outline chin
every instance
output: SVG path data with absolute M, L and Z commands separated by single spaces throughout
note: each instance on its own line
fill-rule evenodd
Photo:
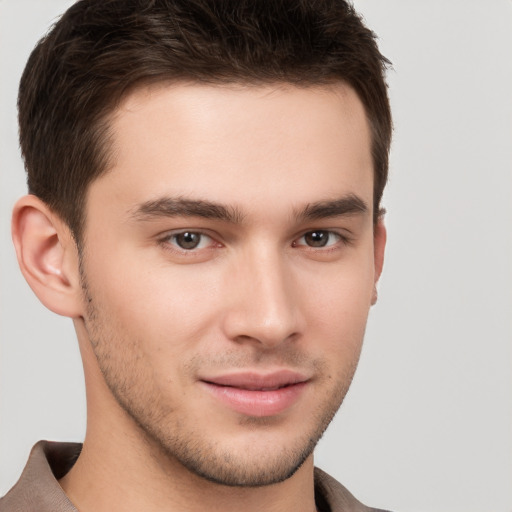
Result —
M 273 417 L 265 418 L 248 417 L 242 418 L 234 432 L 228 433 L 225 429 L 222 438 L 206 428 L 200 432 L 196 429 L 191 429 L 182 424 L 162 422 L 158 424 L 139 423 L 154 450 L 154 455 L 164 463 L 169 462 L 176 468 L 176 465 L 197 476 L 215 484 L 232 487 L 259 487 L 277 484 L 291 478 L 312 454 L 317 444 L 339 408 L 341 400 L 331 404 L 330 408 L 309 412 L 310 423 L 299 422 L 295 419 L 289 423 L 280 421 Z M 302 431 L 297 431 L 298 427 L 302 427 Z M 204 420 L 201 427 L 205 427 Z
M 206 446 L 201 447 L 197 446 L 196 450 L 182 449 L 177 450 L 174 445 L 172 453 L 167 453 L 190 472 L 210 482 L 220 485 L 232 487 L 259 487 L 277 484 L 286 480 L 293 476 L 304 463 L 312 453 L 319 439 L 308 438 L 305 442 L 299 442 L 300 446 L 288 448 L 282 447 L 262 446 L 252 443 L 251 450 L 236 451 L 232 449 L 223 450 L 210 446 L 208 450 Z

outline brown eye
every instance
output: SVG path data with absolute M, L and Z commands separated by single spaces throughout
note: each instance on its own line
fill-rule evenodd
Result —
M 178 245 L 181 249 L 190 250 L 195 249 L 199 247 L 201 243 L 203 235 L 199 233 L 193 232 L 183 232 L 172 236 L 177 246 Z
M 173 232 L 166 232 L 158 241 L 158 245 L 172 258 L 176 258 L 176 261 L 181 262 L 195 263 L 209 260 L 219 253 L 213 249 L 219 249 L 223 247 L 216 239 L 201 231 L 183 230 L 176 230 Z
M 328 244 L 331 233 L 327 231 L 312 231 L 304 234 L 304 240 L 307 245 L 311 247 L 324 247 Z
M 335 245 L 343 239 L 341 235 L 335 232 L 328 230 L 313 230 L 306 233 L 296 241 L 294 242 L 294 246 L 305 246 L 313 248 L 327 248 Z

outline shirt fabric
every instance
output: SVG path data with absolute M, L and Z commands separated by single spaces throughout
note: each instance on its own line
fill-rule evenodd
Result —
M 77 508 L 70 501 L 58 483 L 58 479 L 62 478 L 71 468 L 76 461 L 80 453 L 82 445 L 78 443 L 60 443 L 45 441 L 40 441 L 33 448 L 26 466 L 20 478 L 13 488 L 0 500 L 0 512 L 78 512 Z M 379 509 L 370 508 L 365 506 L 355 499 L 353 495 L 338 482 L 320 469 L 315 468 L 315 499 L 318 512 L 386 512 Z

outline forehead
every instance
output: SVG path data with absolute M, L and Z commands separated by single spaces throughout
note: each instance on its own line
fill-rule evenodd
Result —
M 91 189 L 106 188 L 127 206 L 167 195 L 206 199 L 218 202 L 238 202 L 246 207 L 264 198 L 268 201 L 304 203 L 326 199 L 348 193 L 355 193 L 371 205 L 373 178 L 370 133 L 363 106 L 356 94 L 349 86 L 342 84 L 328 86 L 300 87 L 289 85 L 246 86 L 218 86 L 191 84 L 164 84 L 136 89 L 126 97 L 112 117 L 111 128 L 113 139 L 113 164 L 110 171 L 91 184 Z

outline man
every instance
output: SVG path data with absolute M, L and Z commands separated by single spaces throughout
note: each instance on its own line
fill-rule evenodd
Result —
M 380 202 L 386 180 L 391 123 L 384 73 L 387 62 L 378 51 L 373 35 L 346 2 L 164 1 L 89 0 L 74 4 L 32 53 L 20 83 L 19 104 L 20 140 L 27 169 L 30 194 L 20 199 L 13 212 L 13 237 L 21 270 L 39 299 L 52 311 L 73 319 L 83 360 L 87 392 L 88 422 L 84 444 L 37 443 L 21 479 L 0 502 L 0 510 L 79 511 L 128 510 L 267 510 L 286 511 L 369 510 L 333 479 L 313 466 L 313 449 L 343 400 L 357 365 L 369 308 L 376 300 L 376 284 L 382 269 L 385 241 Z

